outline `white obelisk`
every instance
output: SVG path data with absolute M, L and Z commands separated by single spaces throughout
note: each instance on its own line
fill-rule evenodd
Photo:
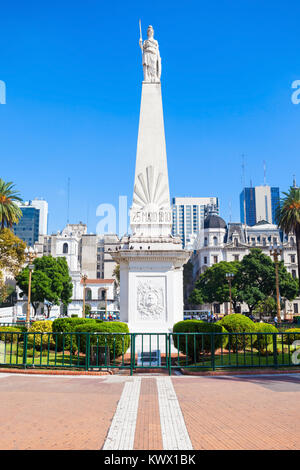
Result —
M 142 86 L 142 94 L 138 137 L 133 201 L 130 213 L 130 223 L 133 235 L 123 237 L 120 242 L 120 246 L 116 252 L 112 253 L 113 258 L 120 264 L 120 320 L 128 323 L 130 332 L 171 332 L 175 322 L 183 320 L 183 264 L 188 260 L 189 254 L 182 247 L 180 238 L 171 236 L 172 218 L 170 203 L 166 150 L 160 78 L 161 64 L 158 43 L 153 37 L 154 33 L 152 26 L 148 26 L 148 39 L 140 43 L 143 55 L 144 80 Z

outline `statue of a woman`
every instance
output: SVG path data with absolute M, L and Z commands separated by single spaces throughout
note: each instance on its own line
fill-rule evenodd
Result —
M 144 82 L 160 82 L 161 70 L 161 60 L 159 50 L 158 41 L 154 39 L 154 31 L 152 26 L 150 25 L 147 30 L 147 35 L 148 39 L 143 42 L 141 37 L 139 42 L 142 52 L 142 60 L 144 75 Z

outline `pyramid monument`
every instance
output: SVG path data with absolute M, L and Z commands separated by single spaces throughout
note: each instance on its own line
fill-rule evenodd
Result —
M 146 41 L 140 40 L 144 78 L 142 85 L 142 91 L 138 135 L 133 198 L 130 214 L 131 235 L 123 236 L 116 251 L 111 253 L 114 260 L 120 264 L 120 320 L 128 323 L 130 332 L 145 333 L 167 333 L 171 331 L 175 322 L 183 320 L 183 266 L 189 258 L 189 252 L 182 248 L 181 239 L 171 235 L 172 222 L 164 125 L 161 86 L 161 61 L 158 42 L 154 38 L 153 26 L 148 26 Z

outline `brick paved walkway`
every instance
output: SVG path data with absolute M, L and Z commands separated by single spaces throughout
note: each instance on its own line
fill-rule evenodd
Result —
M 300 449 L 300 375 L 229 377 L 166 377 L 142 376 L 126 377 L 118 376 L 82 377 L 0 374 L 0 449 L 100 449 L 113 441 L 118 448 L 149 449 L 173 449 L 179 446 L 197 449 Z

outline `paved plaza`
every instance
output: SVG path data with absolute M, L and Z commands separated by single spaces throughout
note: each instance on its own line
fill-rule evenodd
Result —
M 208 377 L 141 375 L 133 376 L 51 376 L 16 374 L 0 374 L 0 449 L 106 449 L 148 450 L 255 449 L 300 449 L 300 374 L 253 376 L 226 376 Z

